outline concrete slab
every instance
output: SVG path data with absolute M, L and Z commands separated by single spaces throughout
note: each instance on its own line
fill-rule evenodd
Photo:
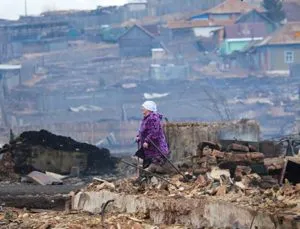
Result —
M 290 229 L 295 228 L 300 229 L 300 222 L 286 219 L 275 215 L 271 216 L 263 212 L 254 212 L 253 210 L 238 206 L 228 202 L 222 201 L 218 201 L 205 197 L 198 199 L 184 198 L 176 199 L 169 197 L 150 197 L 138 195 L 128 195 L 124 193 L 117 193 L 104 190 L 98 192 L 80 192 L 75 195 L 72 200 L 72 207 L 76 210 L 81 210 L 96 213 L 100 213 L 102 204 L 110 200 L 114 200 L 113 205 L 111 210 L 115 213 L 149 214 L 150 218 L 154 224 L 158 225 L 165 224 L 169 225 L 176 224 L 185 225 L 194 228 L 210 227 L 217 228 L 230 228 L 249 229 L 253 221 L 252 228 L 267 229 L 274 229 L 275 227 L 279 229 Z

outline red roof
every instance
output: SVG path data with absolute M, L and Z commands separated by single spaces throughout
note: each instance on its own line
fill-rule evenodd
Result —
M 225 0 L 224 2 L 202 13 L 218 14 L 235 13 L 242 13 L 247 12 L 255 8 L 244 1 L 242 0 Z M 260 8 L 256 8 L 259 12 L 264 11 L 264 10 Z

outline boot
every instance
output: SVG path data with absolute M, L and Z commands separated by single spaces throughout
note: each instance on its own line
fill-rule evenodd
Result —
M 133 181 L 133 185 L 138 186 L 143 185 L 141 184 L 146 183 L 151 180 L 151 176 L 146 172 L 144 171 L 140 171 L 139 174 L 140 174 L 138 178 Z

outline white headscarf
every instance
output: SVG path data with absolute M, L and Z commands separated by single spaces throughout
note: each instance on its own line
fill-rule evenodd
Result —
M 145 101 L 142 105 L 143 109 L 144 107 L 145 109 L 156 113 L 157 111 L 157 106 L 155 102 L 153 101 Z

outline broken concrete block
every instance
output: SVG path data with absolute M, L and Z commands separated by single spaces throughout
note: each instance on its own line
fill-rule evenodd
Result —
M 213 167 L 210 173 L 207 174 L 213 179 L 219 181 L 221 180 L 221 176 L 230 177 L 230 173 L 229 170 L 224 170 L 220 169 L 217 167 Z
M 205 187 L 207 184 L 208 183 L 206 177 L 202 175 L 199 175 L 196 181 L 194 182 L 198 185 L 200 186 L 198 187 Z
M 212 155 L 217 158 L 222 158 L 220 159 L 224 158 L 225 153 L 218 150 L 213 150 Z
M 93 179 L 95 183 L 96 181 L 96 190 L 98 191 L 106 189 L 109 190 L 114 191 L 116 189 L 115 184 L 109 182 L 100 178 L 94 177 Z M 93 182 L 92 184 L 89 185 L 93 186 Z
M 246 188 L 246 186 L 242 183 L 244 182 L 235 182 L 235 186 L 236 186 L 242 190 L 245 190 Z
M 151 183 L 154 185 L 158 185 L 159 183 L 158 179 L 156 177 L 152 177 L 151 179 Z
M 242 183 L 247 187 L 245 188 L 252 187 L 258 187 L 260 184 L 262 179 L 261 178 L 258 174 L 248 174 L 250 175 L 243 176 L 242 181 Z
M 222 196 L 226 195 L 227 191 L 227 186 L 226 185 L 222 185 L 217 188 L 217 192 L 216 195 L 218 196 Z

